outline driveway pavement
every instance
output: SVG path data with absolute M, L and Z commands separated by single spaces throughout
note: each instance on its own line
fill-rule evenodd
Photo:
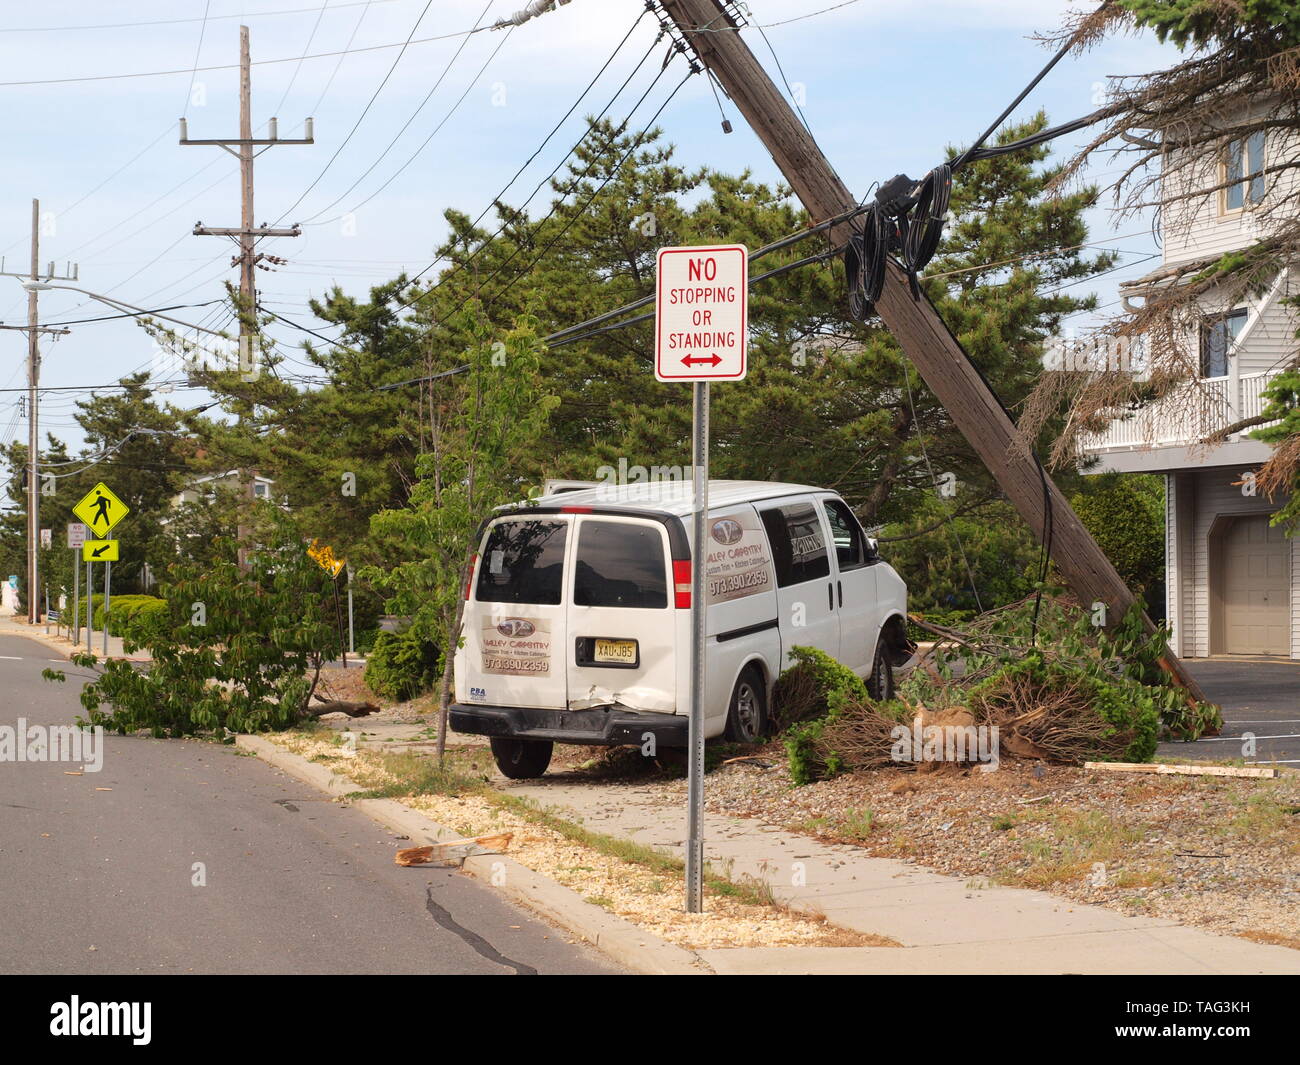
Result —
M 1184 660 L 1184 664 L 1203 688 L 1207 697 L 1222 706 L 1225 723 L 1222 735 L 1188 743 L 1177 742 L 1161 744 L 1156 756 L 1214 760 L 1240 758 L 1256 762 L 1273 762 L 1300 768 L 1300 662 L 1275 659 L 1220 656 L 1216 658 Z M 1254 753 L 1246 746 L 1248 737 L 1253 737 Z

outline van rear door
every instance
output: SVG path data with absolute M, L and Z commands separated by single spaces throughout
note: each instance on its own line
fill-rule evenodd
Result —
M 662 522 L 619 516 L 590 515 L 578 518 L 569 589 L 568 627 L 570 652 L 569 706 L 575 710 L 616 703 L 639 711 L 671 713 L 676 709 L 675 635 L 677 627 L 672 590 L 669 541 Z
M 563 595 L 566 557 L 572 530 L 568 516 L 539 516 L 535 518 L 512 516 L 496 521 L 488 531 L 477 565 L 469 621 L 464 627 L 466 662 L 475 679 L 470 682 L 482 690 L 478 698 L 489 704 L 557 709 L 567 708 L 566 648 L 568 643 Z

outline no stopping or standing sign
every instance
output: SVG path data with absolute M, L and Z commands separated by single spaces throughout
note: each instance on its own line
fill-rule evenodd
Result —
M 655 374 L 658 381 L 692 382 L 722 380 L 742 380 L 746 375 L 748 252 L 743 245 L 661 248 L 657 255 L 655 341 Z

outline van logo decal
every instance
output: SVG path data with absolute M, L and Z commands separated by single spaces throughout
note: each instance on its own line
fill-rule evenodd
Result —
M 497 630 L 503 635 L 512 638 L 525 638 L 534 634 L 536 630 L 534 623 L 526 619 L 520 618 L 507 618 L 496 626 Z
M 721 518 L 712 523 L 710 533 L 712 538 L 721 545 L 731 545 L 736 543 L 744 536 L 744 530 L 740 522 L 732 518 Z

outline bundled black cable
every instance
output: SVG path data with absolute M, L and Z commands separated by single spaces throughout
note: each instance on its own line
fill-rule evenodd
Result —
M 892 253 L 906 272 L 913 297 L 920 298 L 919 275 L 937 251 L 948 211 L 952 181 L 950 165 L 942 164 L 917 182 L 901 173 L 882 185 L 845 250 L 845 262 L 849 283 L 849 309 L 852 316 L 860 322 L 871 316 L 884 284 L 886 256 Z

